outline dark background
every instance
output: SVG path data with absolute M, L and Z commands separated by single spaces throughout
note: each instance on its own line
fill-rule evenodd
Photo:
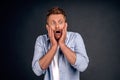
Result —
M 34 47 L 36 39 L 39 35 L 44 34 L 48 31 L 45 30 L 45 18 L 47 10 L 53 7 L 54 6 L 58 6 L 62 8 L 66 11 L 68 18 L 67 16 L 69 28 L 68 30 L 79 32 L 82 36 L 84 40 L 88 56 L 90 60 L 89 66 L 85 72 L 81 73 L 81 80 L 120 80 L 120 48 L 119 42 L 120 40 L 120 6 L 119 1 L 115 0 L 110 1 L 56 1 L 58 0 L 52 1 L 23 1 L 19 0 L 13 1 L 9 0 L 11 1 L 5 1 L 0 3 L 1 5 L 1 9 L 0 17 L 1 15 L 0 37 L 1 35 L 0 42 L 0 71 L 2 80 L 42 80 L 43 76 L 37 77 L 33 72 L 31 66 L 34 51 Z

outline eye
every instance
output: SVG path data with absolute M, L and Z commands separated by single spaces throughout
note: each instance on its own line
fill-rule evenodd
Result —
M 64 21 L 59 21 L 59 24 L 62 24 L 63 22 Z
M 50 24 L 55 25 L 56 23 L 54 21 Z

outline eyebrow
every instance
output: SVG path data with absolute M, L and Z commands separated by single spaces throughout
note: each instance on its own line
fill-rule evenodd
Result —
M 59 21 L 58 19 L 58 22 L 63 21 L 61 18 Z M 52 22 L 57 22 L 54 20 L 52 20 Z
M 58 22 L 62 21 L 64 21 L 60 19 Z

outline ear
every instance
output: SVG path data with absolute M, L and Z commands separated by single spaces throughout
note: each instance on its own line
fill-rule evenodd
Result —
M 67 21 L 65 24 L 66 29 L 68 26 Z
M 48 28 L 48 24 L 46 24 L 46 30 Z

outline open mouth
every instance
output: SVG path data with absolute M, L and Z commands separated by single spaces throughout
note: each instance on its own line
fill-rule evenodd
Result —
M 62 31 L 59 30 L 55 31 L 55 38 L 58 39 L 60 38 L 62 33 L 60 32 Z
M 60 33 L 60 31 L 56 31 L 56 33 Z

